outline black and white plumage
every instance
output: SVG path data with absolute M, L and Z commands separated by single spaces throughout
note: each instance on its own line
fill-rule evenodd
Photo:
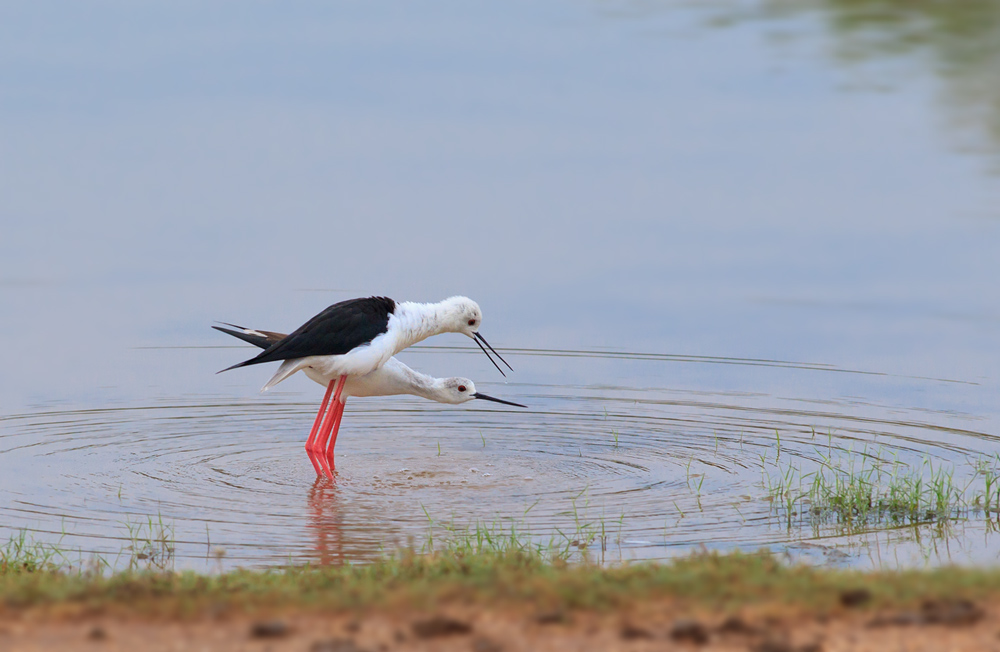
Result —
M 459 404 L 478 399 L 519 407 L 527 407 L 520 404 L 496 398 L 476 391 L 475 384 L 469 379 L 461 377 L 437 378 L 417 372 L 393 356 L 385 365 L 363 376 L 349 376 L 342 391 L 341 398 L 356 397 L 389 396 L 408 394 L 447 404 Z M 263 349 L 268 349 L 288 336 L 279 332 L 250 329 L 228 323 L 223 326 L 212 326 L 217 330 L 235 337 Z M 311 368 L 305 368 L 304 372 L 310 379 L 326 388 L 333 379 L 323 376 Z
M 350 376 L 363 376 L 380 367 L 401 350 L 433 335 L 448 332 L 462 333 L 474 339 L 488 357 L 486 347 L 510 368 L 478 332 L 482 319 L 482 313 L 477 303 L 465 297 L 456 296 L 437 303 L 398 302 L 385 297 L 371 297 L 347 300 L 329 306 L 283 339 L 275 343 L 255 357 L 222 371 L 266 362 L 281 361 L 280 367 L 262 389 L 267 390 L 299 370 L 310 368 L 327 377 Z M 500 370 L 499 365 L 490 357 L 491 361 Z
M 490 352 L 511 368 L 479 333 L 482 315 L 479 305 L 467 297 L 455 296 L 436 303 L 397 302 L 384 296 L 347 300 L 330 306 L 287 336 L 271 331 L 256 331 L 233 326 L 236 330 L 214 327 L 265 349 L 259 355 L 224 370 L 280 360 L 280 367 L 262 389 L 268 389 L 300 370 L 327 389 L 306 444 L 306 449 L 317 473 L 331 477 L 334 464 L 333 452 L 347 396 L 386 395 L 409 393 L 448 403 L 458 403 L 477 398 L 524 407 L 477 393 L 468 379 L 437 379 L 414 371 L 393 357 L 399 351 L 432 335 L 449 332 L 462 333 L 473 339 L 503 375 L 502 369 L 490 356 Z
M 370 297 L 346 300 L 332 305 L 310 319 L 290 334 L 275 342 L 255 357 L 232 366 L 225 370 L 261 363 L 314 356 L 343 355 L 360 346 L 368 345 L 377 337 L 388 332 L 389 317 L 396 310 L 396 301 L 385 297 Z

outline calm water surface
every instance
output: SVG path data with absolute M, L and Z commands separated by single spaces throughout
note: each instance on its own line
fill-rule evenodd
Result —
M 369 559 L 380 550 L 474 523 L 516 524 L 544 541 L 604 527 L 607 560 L 664 558 L 698 549 L 770 548 L 797 560 L 864 566 L 996 562 L 1000 545 L 987 518 L 855 530 L 785 520 L 768 497 L 768 485 L 792 467 L 807 473 L 826 458 L 895 460 L 914 468 L 948 468 L 963 486 L 1000 453 L 1000 187 L 994 68 L 1000 8 L 968 21 L 926 21 L 902 3 L 891 21 L 845 14 L 866 3 L 733 4 L 516 2 L 491 7 L 435 3 L 245 5 L 225 3 L 14 7 L 0 9 L 0 334 L 6 341 L 0 385 L 0 538 L 26 529 L 34 539 L 114 560 L 151 515 L 171 528 L 178 567 L 208 568 Z M 506 384 L 482 355 L 456 335 L 438 337 L 400 357 L 427 374 L 469 376 L 487 393 L 528 404 L 528 411 L 489 405 L 442 406 L 408 398 L 352 400 L 339 438 L 337 483 L 318 482 L 302 448 L 321 389 L 298 376 L 261 396 L 268 369 L 214 373 L 253 352 L 208 328 L 215 319 L 286 332 L 335 300 L 373 293 L 427 301 L 458 293 L 474 296 L 486 312 L 483 331 L 517 369 Z

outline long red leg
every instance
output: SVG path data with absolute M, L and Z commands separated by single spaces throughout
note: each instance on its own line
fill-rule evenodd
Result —
M 334 466 L 334 449 L 341 422 L 346 404 L 346 398 L 342 401 L 337 401 L 332 409 L 336 411 L 332 432 L 329 443 L 326 450 L 326 459 L 328 466 L 332 469 Z
M 304 448 L 308 451 L 312 451 L 315 439 L 324 415 L 326 413 L 332 392 L 336 383 L 336 379 L 332 379 L 329 383 L 322 402 Z
M 324 470 L 325 454 L 325 450 L 320 448 L 317 453 L 316 446 L 316 437 L 320 429 L 321 424 L 330 404 L 330 398 L 333 391 L 336 379 L 332 379 L 329 384 L 306 443 L 305 449 L 316 472 L 317 476 L 330 475 Z
M 311 462 L 318 477 L 325 475 L 322 464 L 319 462 L 320 456 L 310 449 L 307 449 L 307 454 Z
M 341 375 L 336 381 L 336 387 L 331 404 L 321 425 L 314 446 L 314 451 L 325 474 L 332 479 L 332 473 L 324 453 L 331 430 L 336 419 L 337 408 L 341 405 L 340 400 L 341 394 L 346 383 L 346 375 Z

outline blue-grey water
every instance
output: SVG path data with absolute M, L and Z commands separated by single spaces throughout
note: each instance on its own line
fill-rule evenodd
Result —
M 821 450 L 850 458 L 875 449 L 885 459 L 950 467 L 961 482 L 979 482 L 975 467 L 1000 455 L 1000 126 L 995 79 L 1000 10 L 986 2 L 972 19 L 934 22 L 908 3 L 553 2 L 38 3 L 0 6 L 0 492 L 0 538 L 19 534 L 113 561 L 150 516 L 170 526 L 179 568 L 363 560 L 394 544 L 423 543 L 433 522 L 454 524 L 516 522 L 542 539 L 602 525 L 616 559 L 665 558 L 695 549 L 771 548 L 797 559 L 864 566 L 996 562 L 1000 547 L 988 519 L 969 517 L 948 527 L 789 528 L 767 498 L 769 480 L 791 465 L 813 469 Z M 487 393 L 530 405 L 524 412 L 493 405 L 443 406 L 409 398 L 351 400 L 337 445 L 337 484 L 317 483 L 302 446 L 323 391 L 299 376 L 260 396 L 269 368 L 214 373 L 253 352 L 210 328 L 215 319 L 286 332 L 334 301 L 370 293 L 426 302 L 465 293 L 485 310 L 483 332 L 516 368 L 507 381 L 460 335 L 439 336 L 400 357 L 427 374 L 470 376 Z M 844 20 L 869 4 L 896 10 L 892 19 Z

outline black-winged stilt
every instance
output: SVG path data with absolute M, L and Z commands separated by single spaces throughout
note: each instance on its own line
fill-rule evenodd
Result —
M 327 389 L 305 448 L 318 472 L 329 474 L 333 463 L 333 451 L 347 396 L 413 394 L 442 402 L 459 403 L 476 398 L 525 407 L 475 392 L 474 385 L 466 379 L 437 379 L 417 373 L 392 357 L 397 352 L 432 335 L 447 332 L 463 333 L 474 339 L 493 364 L 502 372 L 487 350 L 487 346 L 506 366 L 511 367 L 478 332 L 482 317 L 478 304 L 466 297 L 452 297 L 436 304 L 397 302 L 382 296 L 344 301 L 330 306 L 289 335 L 234 326 L 237 330 L 213 327 L 265 349 L 258 356 L 223 370 L 279 360 L 283 363 L 262 389 L 268 389 L 300 370 Z

